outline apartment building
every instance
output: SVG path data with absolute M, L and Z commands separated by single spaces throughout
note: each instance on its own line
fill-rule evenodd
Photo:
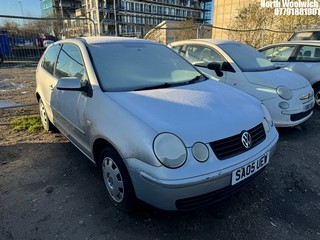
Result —
M 41 12 L 44 17 L 48 16 L 53 17 L 61 17 L 66 18 L 75 17 L 76 8 L 77 9 L 81 8 L 81 4 L 82 0 L 40 0 L 40 6 Z
M 195 19 L 202 23 L 212 23 L 212 6 L 213 0 L 82 0 L 82 6 L 87 18 L 93 19 L 96 24 L 90 23 L 88 25 L 90 34 L 94 34 L 94 30 L 101 35 L 108 35 L 129 36 L 142 37 L 152 28 L 165 20 L 174 21 L 183 21 L 189 19 Z

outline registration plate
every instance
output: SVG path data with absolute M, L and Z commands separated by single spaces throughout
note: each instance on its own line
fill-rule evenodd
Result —
M 311 100 L 311 102 L 305 105 L 304 106 L 304 111 L 308 111 L 309 110 L 313 107 L 314 104 Z
M 258 159 L 248 164 L 237 169 L 232 172 L 232 180 L 231 185 L 237 184 L 238 183 L 249 177 L 255 173 L 260 170 L 269 163 L 269 152 L 267 153 Z

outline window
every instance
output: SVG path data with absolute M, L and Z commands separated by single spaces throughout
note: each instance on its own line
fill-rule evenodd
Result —
M 87 77 L 83 61 L 80 50 L 74 45 L 68 44 L 64 44 L 60 52 L 58 59 L 55 73 L 57 78 L 66 77 L 76 77 L 81 80 L 86 80 Z
M 227 54 L 228 54 L 230 58 L 234 61 L 243 72 L 252 72 L 267 71 L 276 69 L 275 65 L 268 60 L 265 56 L 255 49 L 247 45 L 241 43 L 235 42 L 233 43 L 228 43 L 220 44 L 219 47 L 221 49 Z
M 208 63 L 213 62 L 217 62 L 221 64 L 221 66 L 224 61 L 223 57 L 213 49 L 206 47 L 198 45 L 190 45 L 186 47 L 185 54 L 185 58 L 189 60 L 190 62 L 199 66 L 202 66 L 207 67 Z
M 59 52 L 59 48 L 61 48 L 61 45 L 52 45 L 48 50 L 45 55 L 42 63 L 42 67 L 48 71 L 49 73 L 53 75 L 55 62 L 57 58 L 57 56 Z
M 173 46 L 175 47 L 171 47 L 171 49 L 178 53 L 179 53 L 180 47 L 181 46 Z
M 268 49 L 261 52 L 264 55 L 271 61 L 281 62 L 285 62 L 288 61 L 293 52 L 295 48 L 295 46 L 276 46 L 278 47 L 268 48 Z
M 130 91 L 134 89 L 148 87 L 168 83 L 179 83 L 191 80 L 200 75 L 199 72 L 175 53 L 166 47 L 160 44 L 148 43 L 127 43 L 97 44 L 88 46 L 90 52 L 93 59 L 93 63 L 96 68 L 96 72 L 99 77 L 101 86 L 104 91 Z
M 320 61 L 320 47 L 312 46 L 302 46 L 299 51 L 296 59 L 297 61 L 312 62 L 316 62 Z

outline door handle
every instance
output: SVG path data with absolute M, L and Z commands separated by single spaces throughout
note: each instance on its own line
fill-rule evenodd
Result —
M 50 85 L 50 90 L 52 91 L 54 89 L 53 85 Z

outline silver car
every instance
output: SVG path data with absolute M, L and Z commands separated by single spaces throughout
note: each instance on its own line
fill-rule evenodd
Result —
M 264 55 L 279 68 L 284 68 L 291 71 L 299 74 L 306 78 L 310 83 L 314 89 L 315 103 L 315 108 L 320 109 L 320 76 L 319 78 L 320 70 L 320 41 L 310 41 L 306 40 L 304 41 L 292 41 L 273 44 L 264 47 L 258 50 Z
M 44 128 L 49 131 L 56 127 L 101 170 L 105 186 L 109 197 L 115 206 L 124 211 L 132 211 L 137 205 L 138 199 L 158 208 L 168 210 L 186 210 L 196 208 L 221 199 L 237 190 L 251 180 L 264 169 L 275 150 L 278 137 L 278 133 L 274 126 L 269 113 L 261 103 L 251 96 L 217 82 L 210 81 L 189 63 L 173 51 L 162 44 L 144 40 L 107 37 L 94 37 L 90 38 L 68 39 L 56 42 L 49 46 L 40 60 L 36 74 L 36 95 L 39 102 L 40 114 Z

